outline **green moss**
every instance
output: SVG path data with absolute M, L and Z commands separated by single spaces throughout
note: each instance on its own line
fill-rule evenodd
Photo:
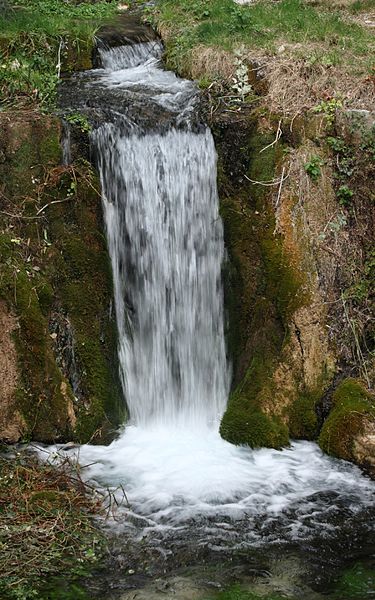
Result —
M 37 293 L 40 309 L 44 316 L 48 316 L 52 307 L 54 299 L 54 291 L 49 281 L 45 280 L 42 280 L 36 291 Z
M 364 598 L 370 598 L 375 588 L 375 569 L 367 568 L 362 564 L 358 564 L 343 573 L 335 587 L 335 591 L 332 595 L 333 600 L 361 600 Z
M 254 446 L 267 446 L 280 447 L 288 443 L 288 429 L 275 414 L 275 387 L 273 376 L 288 336 L 290 315 L 307 300 L 303 290 L 303 278 L 290 264 L 285 254 L 281 237 L 275 234 L 274 211 L 269 196 L 269 187 L 245 181 L 239 189 L 233 189 L 230 183 L 233 178 L 231 171 L 227 172 L 225 166 L 220 165 L 220 192 L 224 192 L 221 209 L 221 214 L 224 222 L 225 240 L 231 259 L 225 270 L 225 304 L 229 314 L 229 326 L 228 345 L 234 368 L 234 389 L 228 401 L 228 406 L 223 418 L 220 431 L 224 438 L 234 443 L 244 443 Z M 234 161 L 246 169 L 249 180 L 268 183 L 277 177 L 277 164 L 282 155 L 282 148 L 272 146 L 264 150 L 274 139 L 274 133 L 263 133 L 257 130 L 255 124 L 259 116 L 256 112 L 249 121 L 247 137 L 235 140 L 240 157 L 228 156 L 230 170 Z M 313 419 L 310 413 L 306 420 Z
M 261 241 L 261 246 L 263 261 L 264 274 L 266 281 L 266 295 L 273 299 L 278 311 L 278 313 L 283 322 L 285 329 L 287 329 L 289 324 L 289 319 L 295 310 L 307 302 L 307 296 L 303 289 L 303 280 L 300 274 L 295 271 L 291 266 L 286 256 L 280 239 L 271 238 L 269 235 L 265 235 Z
M 0 295 L 7 303 L 18 318 L 19 327 L 14 334 L 19 364 L 19 370 L 22 375 L 16 396 L 17 408 L 25 419 L 28 429 L 25 435 L 44 441 L 52 441 L 68 434 L 70 427 L 67 414 L 67 400 L 73 401 L 73 397 L 62 374 L 56 365 L 51 346 L 48 331 L 48 322 L 40 304 L 37 292 L 38 287 L 43 289 L 49 286 L 41 276 L 28 271 L 20 262 L 20 258 L 15 251 L 14 247 L 18 247 L 13 244 L 13 253 L 8 256 L 9 263 L 2 270 L 2 277 L 0 281 Z M 7 236 L 2 236 L 3 242 Z M 18 267 L 12 265 L 19 263 Z M 7 246 L 10 252 L 11 247 Z
M 252 447 L 259 447 L 263 446 L 279 448 L 288 444 L 288 432 L 287 428 L 278 417 L 271 414 L 267 410 L 272 406 L 274 389 L 270 377 L 273 371 L 274 363 L 267 351 L 255 355 L 243 379 L 231 395 L 228 401 L 228 406 L 221 423 L 220 432 L 223 438 L 235 444 L 246 444 Z
M 239 393 L 235 393 L 230 397 L 228 408 L 222 420 L 220 427 L 220 433 L 223 438 L 236 445 L 245 444 L 253 448 L 260 447 L 265 447 L 280 448 L 288 444 L 289 440 L 287 427 L 281 421 L 279 417 L 266 414 L 252 405 L 248 397 L 243 396 Z
M 0 235 L 0 296 L 18 318 L 19 327 L 14 334 L 21 377 L 16 396 L 17 406 L 27 425 L 25 437 L 48 442 L 73 438 L 79 441 L 88 441 L 98 429 L 104 433 L 116 427 L 124 417 L 123 399 L 118 375 L 117 336 L 115 320 L 110 311 L 112 296 L 111 270 L 102 229 L 100 196 L 94 191 L 100 187 L 87 163 L 64 170 L 54 166 L 60 155 L 59 142 L 59 127 L 53 118 L 37 116 L 25 121 L 16 116 L 11 127 L 4 121 L 0 147 L 6 159 L 0 170 L 7 171 L 5 197 L 12 198 L 13 205 L 8 209 L 10 213 L 20 213 L 24 217 L 34 217 L 39 208 L 53 199 L 64 199 L 73 181 L 75 193 L 69 201 L 49 206 L 43 214 L 43 219 L 7 219 Z M 75 359 L 80 388 L 77 400 L 68 379 L 71 375 L 70 367 L 65 371 L 66 338 L 57 329 L 57 337 L 51 337 L 50 331 L 59 315 L 63 324 L 66 318 L 74 340 Z M 40 194 L 36 186 L 43 181 L 47 182 Z M 76 428 L 72 429 L 74 421 L 73 406 L 76 419 Z M 32 177 L 40 180 L 34 185 Z
M 0 262 L 5 263 L 11 259 L 13 248 L 10 235 L 6 233 L 1 233 L 0 236 Z M 1 274 L 4 276 L 4 273 Z
M 64 51 L 62 55 L 62 72 L 73 72 L 92 69 L 92 66 L 93 38 L 81 40 L 79 39 L 68 40 Z
M 316 405 L 322 396 L 322 390 L 316 390 L 300 394 L 296 400 L 288 410 L 289 420 L 289 432 L 291 437 L 295 439 L 303 439 L 312 440 L 316 439 L 319 429 L 318 420 L 316 410 Z
M 62 156 L 62 151 L 60 143 L 60 124 L 58 119 L 51 117 L 46 129 L 44 125 L 44 133 L 42 137 L 39 136 L 40 140 L 38 147 L 39 160 L 42 165 L 53 164 L 60 164 Z M 35 144 L 35 138 L 33 135 L 34 142 Z
M 34 210 L 35 201 L 32 199 L 35 194 L 37 184 L 44 180 L 45 170 L 49 165 L 58 164 L 61 158 L 61 150 L 59 141 L 60 133 L 59 121 L 54 117 L 47 117 L 33 116 L 26 114 L 21 114 L 17 117 L 13 118 L 11 127 L 6 120 L 0 123 L 0 150 L 4 155 L 5 159 L 0 165 L 0 178 L 6 182 L 7 193 L 9 198 L 16 196 L 18 198 L 28 196 L 32 200 L 30 204 Z M 35 215 L 35 209 L 31 214 Z
M 375 417 L 375 400 L 373 395 L 368 392 L 360 381 L 353 379 L 346 379 L 339 386 L 333 395 L 333 405 L 331 411 L 322 428 L 318 441 L 321 448 L 329 454 L 348 460 L 354 460 L 353 449 L 355 439 L 363 430 L 365 421 Z
M 80 382 L 86 401 L 78 407 L 75 439 L 81 442 L 86 442 L 99 430 L 107 430 L 115 427 L 125 418 L 125 409 L 117 369 L 117 333 L 114 319 L 109 310 L 112 299 L 112 278 L 104 237 L 100 232 L 101 224 L 101 201 L 93 188 L 100 187 L 90 171 L 78 181 L 79 202 L 73 200 L 69 213 L 60 205 L 56 205 L 50 215 L 50 226 L 51 236 L 58 251 L 55 258 L 57 267 L 52 274 L 54 284 L 59 293 L 61 304 L 68 312 L 75 338 L 75 355 L 80 374 Z

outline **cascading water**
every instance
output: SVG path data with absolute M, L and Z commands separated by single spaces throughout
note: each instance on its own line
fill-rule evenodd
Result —
M 223 327 L 223 306 L 221 284 L 221 266 L 223 255 L 223 238 L 216 191 L 216 158 L 212 137 L 209 131 L 200 134 L 173 130 L 167 133 L 125 137 L 108 125 L 96 131 L 95 136 L 100 158 L 100 169 L 104 194 L 104 207 L 109 247 L 113 270 L 120 345 L 120 360 L 123 384 L 132 422 L 138 425 L 155 424 L 190 427 L 218 423 L 225 406 L 228 389 L 228 370 L 226 364 Z
M 159 62 L 161 48 L 157 41 L 100 51 L 103 69 L 88 72 L 74 83 L 83 83 L 85 103 L 90 104 L 97 124 L 92 136 L 101 175 L 106 228 L 113 272 L 122 382 L 130 413 L 130 423 L 110 446 L 81 446 L 79 453 L 81 463 L 91 463 L 85 472 L 100 485 L 124 485 L 131 506 L 123 509 L 125 530 L 133 537 L 139 533 L 152 543 L 167 547 L 173 535 L 174 544 L 186 545 L 186 535 L 195 536 L 198 545 L 207 544 L 216 549 L 271 541 L 304 539 L 324 530 L 326 536 L 335 535 L 332 520 L 350 522 L 371 505 L 374 487 L 355 466 L 325 457 L 314 443 L 298 442 L 283 451 L 235 447 L 220 438 L 217 425 L 225 406 L 230 376 L 225 354 L 223 326 L 223 298 L 220 272 L 223 259 L 223 239 L 216 188 L 216 156 L 211 132 L 196 121 L 197 94 L 193 84 L 161 69 Z M 95 92 L 95 100 L 86 98 Z

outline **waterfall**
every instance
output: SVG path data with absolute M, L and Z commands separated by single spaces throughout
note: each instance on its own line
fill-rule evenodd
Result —
M 223 232 L 218 210 L 215 149 L 211 132 L 199 122 L 198 97 L 195 85 L 161 68 L 161 45 L 155 41 L 112 49 L 100 48 L 101 68 L 76 77 L 70 85 L 79 109 L 89 111 L 95 125 L 92 138 L 101 178 L 105 222 L 113 275 L 122 383 L 131 419 L 110 446 L 81 446 L 78 454 L 86 475 L 99 485 L 124 486 L 130 507 L 123 506 L 124 527 L 128 537 L 161 547 L 166 556 L 172 546 L 185 548 L 190 536 L 200 545 L 244 548 L 269 540 L 305 541 L 319 532 L 328 537 L 336 532 L 335 519 L 356 520 L 373 502 L 373 486 L 355 466 L 326 457 L 313 442 L 296 442 L 283 451 L 235 447 L 220 438 L 218 424 L 229 390 L 230 371 L 226 359 L 223 326 L 223 294 L 221 278 L 223 255 Z
M 123 385 L 132 421 L 138 424 L 150 422 L 189 424 L 207 422 L 217 424 L 224 409 L 228 390 L 228 370 L 226 364 L 223 325 L 223 297 L 221 281 L 221 265 L 223 257 L 223 232 L 218 210 L 216 183 L 216 154 L 210 131 L 199 134 L 173 130 L 163 135 L 156 134 L 124 137 L 110 127 L 104 127 L 97 133 L 96 142 L 99 150 L 106 225 L 114 280 L 116 310 L 120 344 L 119 354 Z
M 159 423 L 186 425 L 208 423 L 217 426 L 227 398 L 229 377 L 225 351 L 223 324 L 223 294 L 221 280 L 221 266 L 223 258 L 223 231 L 219 215 L 216 182 L 216 154 L 211 132 L 207 129 L 199 133 L 192 132 L 187 123 L 184 129 L 172 128 L 163 134 L 142 132 L 131 134 L 112 124 L 104 124 L 94 134 L 102 186 L 106 227 L 114 281 L 116 312 L 119 335 L 119 353 L 122 383 L 132 422 L 136 424 Z M 165 74 L 159 67 L 156 50 L 161 48 L 151 42 L 101 51 L 102 64 L 114 71 L 121 69 L 124 85 L 129 79 L 129 71 L 148 63 L 147 85 L 155 74 L 157 82 Z M 180 87 L 187 87 L 183 80 Z

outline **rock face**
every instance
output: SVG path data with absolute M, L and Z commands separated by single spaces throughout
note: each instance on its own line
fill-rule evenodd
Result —
M 0 287 L 1 353 L 0 438 L 8 443 L 29 438 L 47 442 L 71 440 L 86 441 L 105 437 L 123 418 L 124 408 L 117 372 L 116 329 L 111 309 L 112 295 L 111 275 L 101 220 L 101 204 L 96 177 L 87 162 L 65 167 L 60 165 L 60 123 L 52 117 L 23 112 L 1 115 L 0 174 L 1 178 L 2 224 L 0 235 Z
M 19 374 L 17 364 L 17 354 L 14 339 L 12 337 L 18 326 L 17 319 L 9 311 L 5 302 L 0 301 L 0 346 L 1 350 L 0 359 L 0 370 L 1 374 L 0 385 L 1 411 L 0 412 L 0 438 L 8 442 L 13 442 L 19 440 L 25 428 L 25 424 L 21 414 L 17 408 L 16 403 L 16 392 L 19 379 Z
M 236 117 L 237 124 L 222 116 L 216 117 L 214 128 L 219 157 L 219 185 L 228 254 L 225 272 L 228 319 L 228 347 L 233 366 L 233 388 L 221 426 L 221 435 L 231 442 L 279 447 L 288 443 L 289 438 L 317 439 L 322 422 L 333 405 L 332 392 L 346 374 L 360 375 L 369 386 L 373 371 L 369 340 L 374 338 L 369 313 L 371 309 L 371 244 L 374 214 L 369 184 L 373 167 L 370 157 L 374 133 L 363 123 L 362 134 L 358 137 L 358 126 L 346 118 L 338 121 L 336 129 L 324 117 L 312 114 L 283 124 L 281 138 L 275 143 L 277 129 L 281 121 L 265 111 L 256 110 Z M 363 465 L 372 462 L 374 416 L 370 411 L 359 429 L 354 428 L 350 454 L 337 447 L 334 454 Z M 318 439 L 323 449 L 328 450 L 322 436 Z M 347 170 L 350 174 L 350 182 L 345 180 Z

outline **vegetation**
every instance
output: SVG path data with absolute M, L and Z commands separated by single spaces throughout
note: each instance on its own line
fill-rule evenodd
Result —
M 368 392 L 360 381 L 353 379 L 346 379 L 339 386 L 333 394 L 333 407 L 329 415 L 324 424 L 319 437 L 319 444 L 323 450 L 329 454 L 348 460 L 352 461 L 356 459 L 355 452 L 355 443 L 356 439 L 365 429 L 366 422 L 375 418 L 375 399 L 374 395 Z
M 65 120 L 69 123 L 73 125 L 77 126 L 82 133 L 86 133 L 90 132 L 91 128 L 91 127 L 87 118 L 87 117 L 78 113 L 74 113 L 65 116 Z
M 93 516 L 102 510 L 100 499 L 83 481 L 71 461 L 65 460 L 59 466 L 39 463 L 30 452 L 22 451 L 8 456 L 4 453 L 0 458 L 0 593 L 2 600 L 28 600 L 54 597 L 41 592 L 46 580 L 56 575 L 63 577 L 68 572 L 71 580 L 80 576 L 88 574 L 102 556 L 105 546 L 104 539 L 93 524 Z
M 57 83 L 61 72 L 72 69 L 73 65 L 77 70 L 80 62 L 89 69 L 93 38 L 98 27 L 107 18 L 113 15 L 117 8 L 117 3 L 103 1 L 92 3 L 57 0 L 12 0 L 10 8 L 0 22 L 0 109 L 19 107 L 38 107 L 44 110 L 52 108 L 55 104 Z
M 123 416 L 122 397 L 118 380 L 116 353 L 117 341 L 115 324 L 109 310 L 112 294 L 111 272 L 104 237 L 100 230 L 100 208 L 99 185 L 91 166 L 85 160 L 70 166 L 56 166 L 60 158 L 58 121 L 50 117 L 30 115 L 28 119 L 14 116 L 11 128 L 6 119 L 0 120 L 1 140 L 0 145 L 4 159 L 0 167 L 6 183 L 2 191 L 2 224 L 0 230 L 0 296 L 19 319 L 19 327 L 14 335 L 21 375 L 17 392 L 17 409 L 25 421 L 24 436 L 48 442 L 64 438 L 74 438 L 82 442 L 116 425 Z M 73 351 L 68 345 L 74 343 L 74 363 L 71 363 Z
M 375 570 L 369 566 L 358 563 L 351 568 L 346 570 L 341 576 L 335 587 L 335 591 L 333 595 L 333 600 L 360 600 L 371 597 L 371 596 L 375 587 Z
M 230 0 L 182 0 L 177 3 L 173 0 L 160 0 L 149 15 L 162 31 L 173 31 L 173 39 L 168 47 L 168 60 L 173 67 L 180 71 L 186 71 L 186 53 L 196 46 L 204 45 L 231 51 L 244 43 L 247 47 L 267 49 L 272 52 L 282 43 L 307 45 L 312 44 L 319 45 L 322 60 L 331 64 L 344 62 L 348 64 L 356 58 L 356 70 L 366 72 L 371 66 L 371 59 L 368 54 L 369 48 L 374 43 L 371 35 L 358 25 L 347 21 L 338 13 L 321 6 L 316 7 L 299 0 L 283 0 L 277 3 L 266 1 L 257 2 L 249 6 L 236 5 Z
M 318 156 L 313 155 L 310 159 L 304 166 L 305 170 L 311 179 L 315 182 L 318 180 L 321 175 L 321 167 L 323 163 L 322 159 Z

